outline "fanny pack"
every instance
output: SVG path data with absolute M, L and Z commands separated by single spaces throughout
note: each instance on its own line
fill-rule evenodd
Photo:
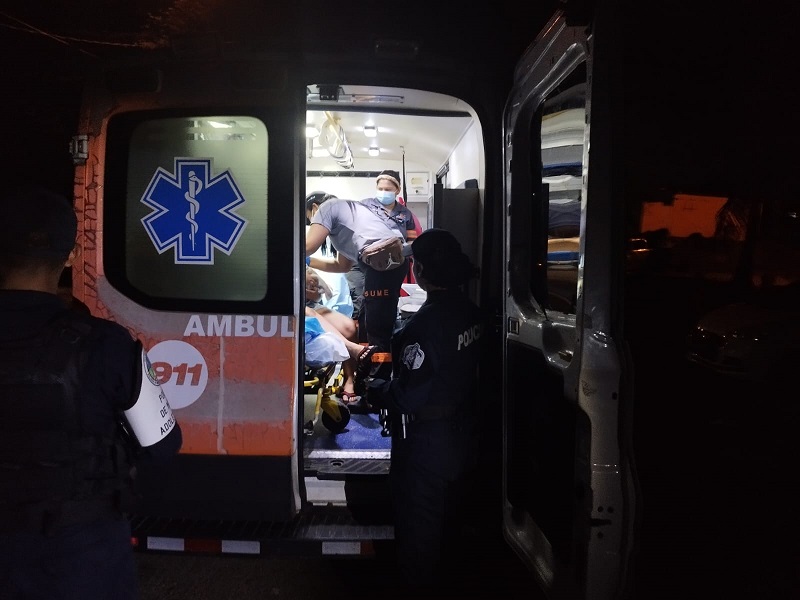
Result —
M 402 252 L 403 246 L 402 238 L 394 237 L 377 241 L 367 246 L 361 251 L 360 260 L 367 265 L 372 268 L 379 271 L 386 271 L 394 269 L 406 262 Z

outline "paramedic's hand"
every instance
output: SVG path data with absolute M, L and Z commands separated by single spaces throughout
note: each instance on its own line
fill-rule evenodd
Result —
M 367 397 L 370 405 L 377 409 L 387 408 L 385 400 L 385 393 L 388 389 L 389 385 L 389 381 L 383 379 L 373 378 L 367 378 L 366 382 L 367 392 Z

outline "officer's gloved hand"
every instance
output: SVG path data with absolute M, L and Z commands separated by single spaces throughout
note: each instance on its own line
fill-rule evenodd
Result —
M 386 408 L 385 396 L 389 386 L 389 381 L 383 379 L 370 377 L 366 379 L 366 387 L 370 405 L 376 408 Z

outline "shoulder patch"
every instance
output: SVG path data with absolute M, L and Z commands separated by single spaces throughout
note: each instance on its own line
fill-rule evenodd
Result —
M 414 370 L 420 368 L 424 361 L 425 355 L 418 343 L 407 346 L 403 349 L 402 362 L 409 370 Z
M 145 350 L 142 347 L 142 363 L 143 371 L 152 385 L 160 385 L 158 377 Z

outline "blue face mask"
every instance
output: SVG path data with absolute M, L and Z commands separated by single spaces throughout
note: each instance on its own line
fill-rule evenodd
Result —
M 382 205 L 387 206 L 391 204 L 395 201 L 397 195 L 395 192 L 378 190 L 376 193 L 376 197 Z

